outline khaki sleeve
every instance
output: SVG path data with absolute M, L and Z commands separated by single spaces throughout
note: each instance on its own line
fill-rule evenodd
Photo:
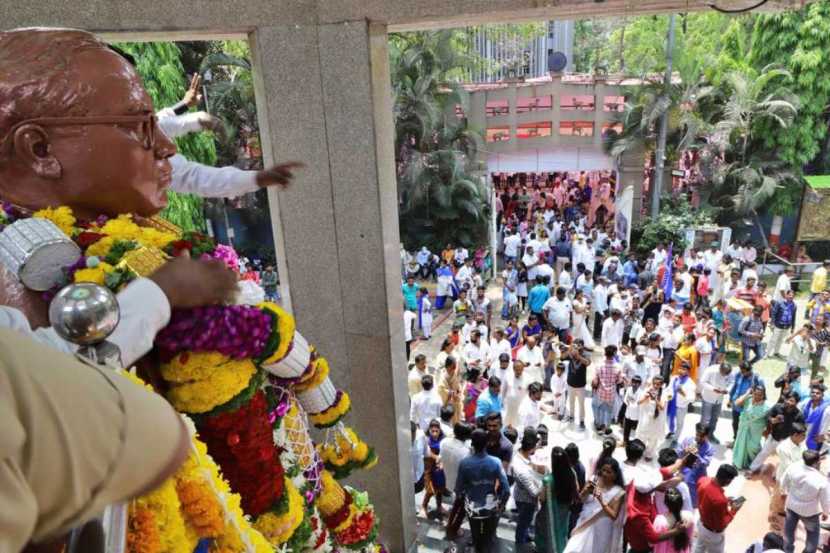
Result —
M 14 542 L 20 546 L 30 539 L 36 543 L 55 536 L 99 514 L 107 505 L 133 497 L 159 483 L 178 466 L 186 454 L 187 432 L 180 418 L 164 399 L 104 367 L 90 366 L 73 357 L 35 343 L 17 332 L 0 329 L 0 430 L 0 505 L 28 507 L 32 503 L 37 509 L 24 520 L 7 519 L 4 507 L 0 507 L 0 552 L 6 552 L 6 536 L 15 535 Z

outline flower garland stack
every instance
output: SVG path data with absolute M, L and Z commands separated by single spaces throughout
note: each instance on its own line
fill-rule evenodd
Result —
M 168 399 L 179 411 L 192 417 L 204 443 L 194 442 L 195 451 L 206 450 L 219 466 L 228 482 L 198 460 L 209 459 L 205 453 L 196 456 L 188 474 L 210 474 L 210 486 L 195 477 L 169 479 L 160 489 L 138 500 L 131 510 L 131 552 L 192 551 L 200 539 L 211 539 L 211 551 L 260 551 L 264 537 L 274 547 L 301 550 L 327 551 L 331 544 L 357 550 L 373 547 L 378 522 L 365 494 L 343 489 L 326 470 L 310 440 L 290 455 L 280 432 L 274 432 L 287 413 L 307 413 L 311 422 L 320 429 L 338 425 L 351 408 L 348 394 L 335 388 L 329 377 L 329 365 L 296 330 L 293 317 L 273 303 L 255 305 L 214 306 L 174 312 L 168 326 L 157 336 L 156 345 Z M 188 252 L 192 257 L 219 259 L 235 270 L 239 260 L 231 247 L 215 245 L 210 238 L 194 233 L 178 233 L 167 224 L 140 226 L 130 215 L 79 223 L 68 207 L 38 211 L 34 216 L 50 220 L 79 244 L 84 256 L 65 270 L 66 282 L 95 282 L 116 291 L 137 276 L 146 276 L 172 255 Z M 376 463 L 374 453 L 352 433 L 348 441 L 356 446 L 349 463 L 350 470 Z M 298 406 L 270 400 L 273 389 L 290 390 Z M 23 215 L 4 205 L 0 226 Z M 295 434 L 304 427 L 289 416 L 287 425 Z M 254 519 L 252 530 L 240 512 Z M 226 528 L 231 522 L 236 534 Z

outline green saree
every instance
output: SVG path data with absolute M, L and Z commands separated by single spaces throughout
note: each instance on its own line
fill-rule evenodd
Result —
M 766 415 L 769 408 L 765 403 L 758 404 L 750 403 L 749 407 L 743 410 L 740 417 L 737 436 L 733 448 L 733 463 L 738 470 L 748 469 L 755 456 L 760 452 L 762 435 L 766 427 Z
M 569 505 L 564 505 L 557 501 L 554 491 L 555 482 L 552 474 L 548 474 L 543 479 L 543 485 L 545 489 L 545 499 L 536 518 L 536 532 L 535 543 L 537 550 L 542 553 L 561 553 L 564 549 L 568 540 L 570 515 Z M 553 539 L 549 539 L 552 533 Z

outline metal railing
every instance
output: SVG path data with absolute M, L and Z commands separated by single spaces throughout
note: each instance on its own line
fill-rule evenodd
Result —
M 795 284 L 805 283 L 809 286 L 812 277 L 805 276 L 811 273 L 822 264 L 820 262 L 799 263 L 790 261 L 784 258 L 767 248 L 763 253 L 763 260 L 759 272 L 759 279 L 763 277 L 767 272 L 771 274 L 777 274 L 767 266 L 771 263 L 780 264 L 787 268 L 793 268 L 795 272 L 795 277 L 790 281 Z

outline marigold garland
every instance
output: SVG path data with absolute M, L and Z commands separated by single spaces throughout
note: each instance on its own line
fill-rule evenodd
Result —
M 126 545 L 127 553 L 161 553 L 161 543 L 158 529 L 156 525 L 154 513 L 149 509 L 144 507 L 141 508 L 131 507 L 129 511 L 129 520 L 126 538 Z
M 61 231 L 69 237 L 72 237 L 75 232 L 75 226 L 76 220 L 70 207 L 62 206 L 57 208 L 46 208 L 35 212 L 32 216 L 35 218 L 45 219 L 50 221 L 56 225 Z
M 207 412 L 229 401 L 240 392 L 245 389 L 257 370 L 252 361 L 248 360 L 229 360 L 221 366 L 225 369 L 219 370 L 203 380 L 172 385 L 166 396 L 176 409 L 183 412 L 199 414 Z
M 73 279 L 75 283 L 86 282 L 90 282 L 98 284 L 102 286 L 106 285 L 106 276 L 115 270 L 111 265 L 105 262 L 100 262 L 97 267 L 78 269 L 74 274 Z
M 161 364 L 160 371 L 163 378 L 167 381 L 173 383 L 183 383 L 199 381 L 209 379 L 212 375 L 221 370 L 225 370 L 225 365 L 231 360 L 226 356 L 216 352 L 192 352 L 190 353 L 181 353 L 173 357 L 169 362 Z
M 254 527 L 274 545 L 280 545 L 288 541 L 296 529 L 302 524 L 304 517 L 304 502 L 302 496 L 290 480 L 285 479 L 285 492 L 287 496 L 287 508 L 284 512 L 279 514 L 272 512 L 266 513 L 258 517 L 254 523 Z
M 261 309 L 269 311 L 276 315 L 277 323 L 273 330 L 279 337 L 279 344 L 275 351 L 268 357 L 262 360 L 262 365 L 268 365 L 278 362 L 286 356 L 292 343 L 296 325 L 294 318 L 279 306 L 271 302 L 263 302 L 257 306 Z
M 153 512 L 160 539 L 160 550 L 166 553 L 192 553 L 193 549 L 198 541 L 198 537 L 195 532 L 187 527 L 181 512 L 181 505 L 175 488 L 174 479 L 170 478 L 154 491 L 135 500 L 137 509 L 145 508 Z
M 307 379 L 301 380 L 294 385 L 294 392 L 297 394 L 319 387 L 325 380 L 329 376 L 330 368 L 327 361 L 324 357 L 317 357 L 312 363 L 314 368 Z
M 215 538 L 221 535 L 225 528 L 221 506 L 210 489 L 206 488 L 202 482 L 191 480 L 179 480 L 176 487 L 185 517 L 201 538 L 208 537 Z

